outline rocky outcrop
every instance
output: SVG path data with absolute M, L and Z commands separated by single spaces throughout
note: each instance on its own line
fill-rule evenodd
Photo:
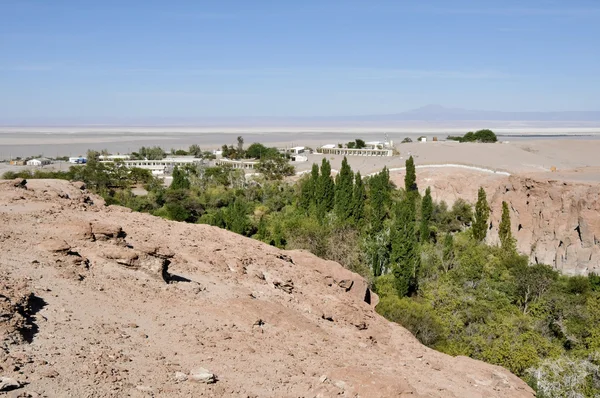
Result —
M 374 310 L 377 298 L 363 278 L 330 261 L 325 261 L 303 251 L 284 251 L 214 227 L 173 222 L 107 205 L 83 188 L 64 181 L 28 180 L 26 190 L 12 184 L 0 184 L 0 297 L 10 297 L 0 304 L 0 320 L 9 319 L 0 353 L 0 376 L 10 379 L 19 396 L 95 396 L 100 397 L 141 396 L 270 397 L 306 396 L 315 397 L 533 397 L 533 392 L 523 381 L 501 368 L 463 357 L 454 358 L 423 346 L 407 330 L 380 317 Z M 24 338 L 20 331 L 29 328 Z
M 487 239 L 490 244 L 498 244 L 498 228 L 502 211 L 502 202 L 506 201 L 509 205 L 513 235 L 516 239 L 519 251 L 529 256 L 532 263 L 542 263 L 550 265 L 564 274 L 575 275 L 583 275 L 593 272 L 600 273 L 600 186 L 587 184 L 556 181 L 539 181 L 528 178 L 512 176 L 493 193 L 488 192 L 491 210 L 491 224 Z

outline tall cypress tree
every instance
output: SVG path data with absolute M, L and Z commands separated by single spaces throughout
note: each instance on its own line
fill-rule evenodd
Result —
M 475 219 L 473 223 L 472 229 L 473 237 L 479 242 L 483 241 L 486 236 L 488 227 L 489 211 L 490 211 L 486 196 L 485 190 L 480 186 L 478 193 L 478 198 L 475 209 Z
M 433 204 L 430 187 L 428 187 L 424 196 L 421 203 L 421 210 L 420 233 L 420 238 L 421 242 L 428 242 L 430 238 L 430 230 L 429 226 L 433 211 Z
M 406 296 L 416 292 L 418 288 L 418 284 L 417 277 L 421 263 L 420 258 L 420 252 L 415 231 L 415 203 L 410 197 L 406 197 L 396 205 L 396 217 L 392 232 L 392 249 L 391 254 L 392 272 L 394 276 L 394 281 L 397 292 L 400 297 Z
M 352 215 L 352 207 L 353 185 L 354 175 L 347 161 L 346 157 L 344 157 L 340 171 L 336 177 L 335 184 L 335 210 L 337 215 L 340 220 L 345 221 L 349 219 Z
M 405 177 L 405 191 L 408 193 L 417 191 L 416 177 L 416 173 L 414 161 L 412 156 L 410 156 L 405 163 L 406 172 Z
M 354 187 L 352 197 L 352 217 L 355 223 L 359 224 L 363 221 L 364 217 L 364 205 L 366 198 L 366 191 L 362 179 L 360 172 L 357 172 L 355 175 Z
M 371 221 L 371 232 L 376 233 L 382 230 L 384 221 L 388 214 L 388 207 L 390 203 L 391 186 L 389 182 L 389 172 L 385 166 L 382 171 L 369 179 L 369 198 L 371 210 L 370 223 Z
M 319 180 L 319 169 L 317 164 L 313 164 L 311 172 L 306 178 L 303 183 L 301 187 L 300 197 L 298 201 L 298 206 L 308 212 L 310 210 L 311 206 L 315 204 L 315 200 L 318 178 Z
M 317 215 L 320 220 L 323 220 L 325 214 L 333 209 L 335 194 L 335 185 L 331 176 L 331 167 L 329 162 L 324 158 L 321 165 L 320 174 L 317 184 L 316 195 Z
M 499 225 L 499 237 L 501 244 L 502 249 L 507 253 L 511 253 L 516 250 L 515 246 L 515 242 L 512 236 L 510 215 L 508 205 L 504 200 L 502 203 L 502 212 L 501 221 Z

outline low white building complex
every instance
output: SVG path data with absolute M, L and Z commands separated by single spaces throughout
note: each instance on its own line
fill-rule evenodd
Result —
M 336 147 L 332 145 L 326 145 L 316 149 L 317 153 L 325 154 L 349 156 L 393 156 L 393 149 L 383 148 L 382 149 L 376 148 L 363 148 L 359 149 L 353 148 L 342 148 Z
M 253 170 L 260 161 L 253 159 L 246 159 L 236 160 L 230 159 L 222 158 L 215 161 L 216 165 L 220 166 L 224 166 L 228 165 L 235 169 Z
M 158 160 L 150 160 L 146 159 L 138 160 L 123 160 L 123 157 L 128 155 L 111 155 L 116 157 L 114 158 L 99 159 L 100 161 L 105 163 L 118 161 L 122 161 L 124 165 L 130 168 L 139 168 L 151 170 L 152 174 L 158 176 L 171 173 L 175 166 L 181 167 L 188 164 L 203 164 L 203 159 L 191 156 L 169 157 Z

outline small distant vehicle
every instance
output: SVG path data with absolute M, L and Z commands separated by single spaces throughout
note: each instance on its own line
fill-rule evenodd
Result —
M 87 163 L 87 159 L 83 157 L 70 157 L 69 160 L 70 163 L 77 164 L 85 164 Z

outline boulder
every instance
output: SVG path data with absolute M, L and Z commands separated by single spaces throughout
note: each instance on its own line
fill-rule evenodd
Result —
M 196 368 L 191 370 L 189 376 L 189 380 L 200 383 L 211 384 L 216 383 L 217 379 L 216 375 L 212 373 L 208 370 L 204 368 Z
M 0 391 L 9 391 L 20 388 L 21 384 L 16 380 L 12 378 L 6 377 L 0 377 Z

